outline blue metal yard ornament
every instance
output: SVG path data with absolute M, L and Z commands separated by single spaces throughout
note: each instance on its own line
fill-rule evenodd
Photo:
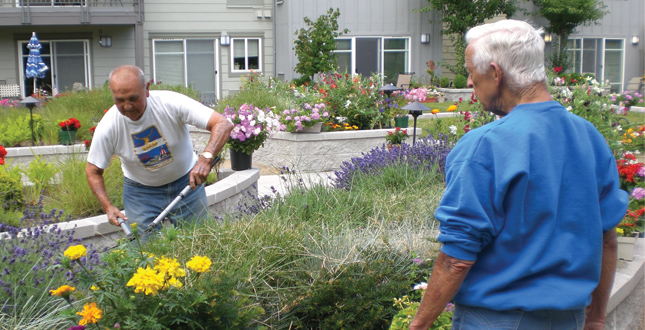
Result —
M 27 46 L 29 50 L 29 54 L 27 62 L 26 73 L 26 78 L 34 78 L 34 95 L 36 92 L 36 82 L 37 78 L 45 78 L 45 72 L 49 69 L 42 59 L 40 53 L 41 46 L 39 42 L 35 32 L 33 32 L 30 40 Z

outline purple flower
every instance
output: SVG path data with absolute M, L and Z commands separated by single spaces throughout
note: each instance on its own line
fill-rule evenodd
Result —
M 632 195 L 635 199 L 640 200 L 644 198 L 645 198 L 645 189 L 640 187 L 637 187 L 632 190 Z M 642 166 L 641 169 L 643 168 Z
M 68 330 L 85 330 L 86 328 L 85 326 L 81 325 L 76 325 L 78 326 L 74 326 L 67 329 Z
M 638 172 L 637 171 L 637 175 L 641 177 L 645 177 L 645 166 L 641 166 Z
M 417 264 L 422 265 L 424 264 L 423 260 L 420 259 L 420 258 L 416 258 L 412 260 L 413 262 Z

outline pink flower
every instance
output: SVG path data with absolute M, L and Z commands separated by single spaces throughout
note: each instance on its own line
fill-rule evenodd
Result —
M 645 198 L 645 189 L 643 188 L 637 187 L 632 190 L 632 195 L 635 199 L 640 200 L 644 198 Z M 643 169 L 643 167 L 640 168 Z

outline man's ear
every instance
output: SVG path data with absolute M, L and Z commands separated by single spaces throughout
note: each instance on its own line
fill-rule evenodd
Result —
M 150 81 L 146 82 L 146 89 L 145 87 L 146 93 L 146 97 L 149 97 L 149 90 L 150 82 L 148 82 Z
M 491 72 L 492 70 L 493 76 L 493 77 L 496 81 L 496 85 L 499 87 L 501 87 L 503 79 L 503 72 L 501 68 L 497 63 L 493 62 L 491 62 L 490 67 Z

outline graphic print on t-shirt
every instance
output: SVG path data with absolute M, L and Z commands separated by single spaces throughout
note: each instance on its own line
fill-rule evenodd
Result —
M 134 146 L 134 152 L 147 170 L 156 170 L 173 162 L 172 155 L 167 146 L 165 139 L 160 134 L 158 129 L 154 126 L 151 126 L 138 133 L 131 134 Z

